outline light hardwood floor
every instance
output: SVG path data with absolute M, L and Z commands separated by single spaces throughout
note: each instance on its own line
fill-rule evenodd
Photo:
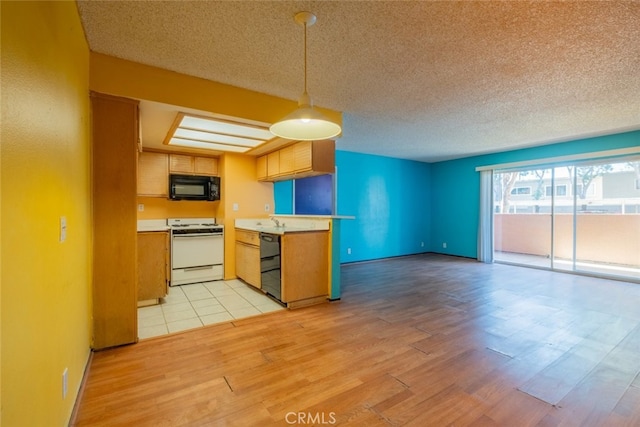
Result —
M 504 265 L 488 265 L 466 259 L 429 254 L 342 266 L 343 301 L 296 310 L 273 313 L 149 340 L 137 344 L 95 353 L 73 424 L 79 426 L 266 426 L 275 425 L 424 426 L 456 425 L 491 426 L 640 426 L 640 285 Z

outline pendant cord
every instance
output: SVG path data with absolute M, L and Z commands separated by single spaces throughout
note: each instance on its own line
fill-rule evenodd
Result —
M 304 94 L 307 94 L 307 24 L 305 21 L 304 26 Z

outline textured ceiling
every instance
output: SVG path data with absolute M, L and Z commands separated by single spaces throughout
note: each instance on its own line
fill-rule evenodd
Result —
M 97 52 L 294 100 L 301 95 L 303 84 L 303 30 L 292 18 L 297 11 L 308 10 L 316 14 L 319 21 L 308 30 L 308 89 L 316 104 L 343 112 L 343 136 L 337 142 L 338 149 L 425 161 L 436 161 L 640 128 L 640 1 L 576 2 L 526 2 L 332 1 L 78 1 L 80 14 L 91 50 Z

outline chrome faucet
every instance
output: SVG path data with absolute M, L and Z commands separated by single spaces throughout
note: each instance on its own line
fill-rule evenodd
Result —
M 280 224 L 278 220 L 272 217 L 271 219 L 275 224 L 276 227 L 280 227 Z

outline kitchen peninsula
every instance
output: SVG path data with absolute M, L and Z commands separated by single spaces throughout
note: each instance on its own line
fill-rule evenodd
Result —
M 339 299 L 339 259 L 333 260 L 334 248 L 333 240 L 337 237 L 334 233 L 334 219 L 339 217 L 325 216 L 274 215 L 268 218 L 248 219 L 236 219 L 236 275 L 247 283 L 278 299 L 290 308 L 294 308 L 323 302 L 328 299 Z M 337 280 L 333 270 L 337 264 Z M 338 297 L 333 298 L 337 285 Z

